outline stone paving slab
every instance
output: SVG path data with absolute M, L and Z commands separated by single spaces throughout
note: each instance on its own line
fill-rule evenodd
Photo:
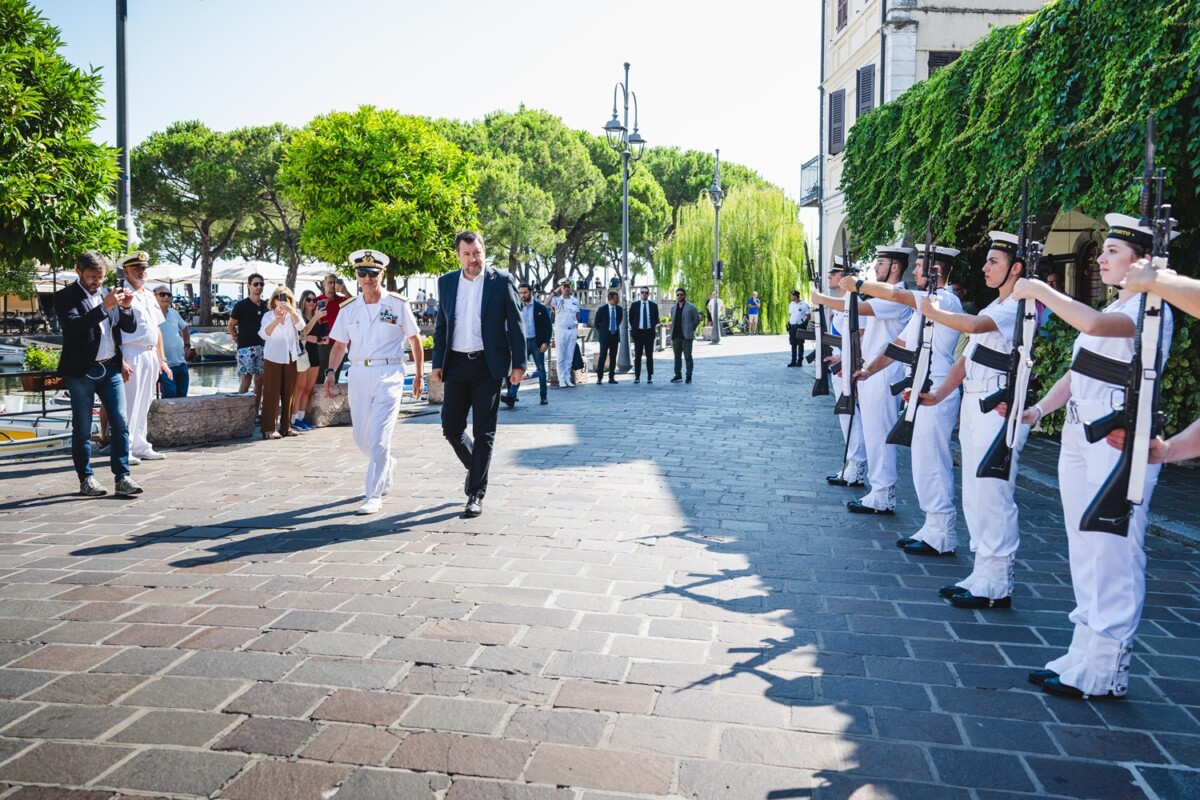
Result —
M 1013 610 L 976 613 L 950 608 L 934 591 L 971 569 L 965 538 L 957 558 L 923 561 L 892 546 L 920 522 L 903 450 L 898 512 L 893 519 L 861 519 L 843 511 L 854 492 L 825 485 L 841 454 L 840 435 L 827 398 L 811 398 L 811 371 L 787 369 L 784 338 L 764 336 L 699 345 L 695 384 L 588 386 L 551 392 L 549 405 L 502 410 L 492 482 L 479 520 L 460 519 L 462 474 L 431 415 L 406 417 L 396 428 L 397 487 L 378 516 L 355 517 L 362 462 L 347 429 L 326 428 L 292 440 L 184 448 L 135 469 L 147 493 L 133 500 L 75 498 L 68 455 L 49 452 L 0 464 L 0 800 L 114 800 L 118 797 L 408 799 L 420 800 L 845 799 L 1185 798 L 1200 794 L 1200 558 L 1176 540 L 1148 537 L 1147 609 L 1137 636 L 1129 699 L 1091 705 L 1044 696 L 1024 676 L 1066 646 L 1072 597 L 1058 499 L 1046 495 L 1053 477 L 1051 444 L 1036 443 L 1018 494 L 1023 532 Z M 1172 509 L 1197 488 L 1190 472 L 1169 470 L 1154 509 L 1174 530 L 1194 523 Z

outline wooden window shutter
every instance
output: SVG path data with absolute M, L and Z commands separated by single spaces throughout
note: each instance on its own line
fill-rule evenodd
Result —
M 957 59 L 962 54 L 958 51 L 931 51 L 929 55 L 928 66 L 929 74 L 932 75 L 936 70 L 948 65 Z
M 857 106 L 856 117 L 860 117 L 874 109 L 875 71 L 875 64 L 863 67 L 857 71 L 857 82 L 856 94 Z
M 844 146 L 845 132 L 845 89 L 830 93 L 829 118 L 829 154 L 833 155 L 841 152 Z
M 848 0 L 838 0 L 837 5 L 837 13 L 836 30 L 841 31 L 848 23 Z

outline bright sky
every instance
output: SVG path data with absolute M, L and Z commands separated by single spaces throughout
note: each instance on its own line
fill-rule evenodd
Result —
M 298 127 L 320 114 L 370 104 L 412 114 L 468 120 L 523 104 L 559 115 L 569 127 L 600 132 L 611 114 L 613 86 L 623 78 L 623 61 L 631 62 L 630 84 L 640 103 L 640 131 L 650 144 L 701 150 L 721 149 L 722 157 L 751 167 L 796 198 L 802 163 L 818 153 L 819 0 L 632 0 L 623 3 L 589 0 L 128 0 L 128 116 L 132 144 L 178 120 L 197 119 L 219 130 L 280 121 Z M 61 31 L 67 58 L 77 65 L 99 67 L 104 78 L 107 116 L 96 137 L 115 143 L 115 0 L 33 0 L 34 5 Z

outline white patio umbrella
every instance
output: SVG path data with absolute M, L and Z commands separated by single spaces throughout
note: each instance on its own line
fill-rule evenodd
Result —
M 255 273 L 262 275 L 265 280 L 277 284 L 282 284 L 286 279 L 287 267 L 282 265 L 270 262 L 239 260 L 240 261 L 219 262 L 213 266 L 212 283 L 244 283 L 248 276 Z

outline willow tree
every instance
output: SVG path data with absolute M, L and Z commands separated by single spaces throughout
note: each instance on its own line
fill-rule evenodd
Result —
M 804 230 L 797 217 L 798 207 L 776 187 L 741 186 L 730 191 L 721 208 L 720 256 L 725 266 L 721 286 L 721 298 L 727 308 L 744 308 L 751 292 L 757 291 L 762 302 L 760 329 L 765 332 L 780 332 L 786 329 L 789 292 L 799 287 L 807 293 L 807 279 L 804 261 Z M 714 231 L 714 210 L 706 195 L 701 195 L 695 203 L 681 208 L 675 233 L 657 252 L 654 265 L 655 281 L 664 289 L 677 285 L 685 286 L 690 297 L 701 306 L 711 293 Z

